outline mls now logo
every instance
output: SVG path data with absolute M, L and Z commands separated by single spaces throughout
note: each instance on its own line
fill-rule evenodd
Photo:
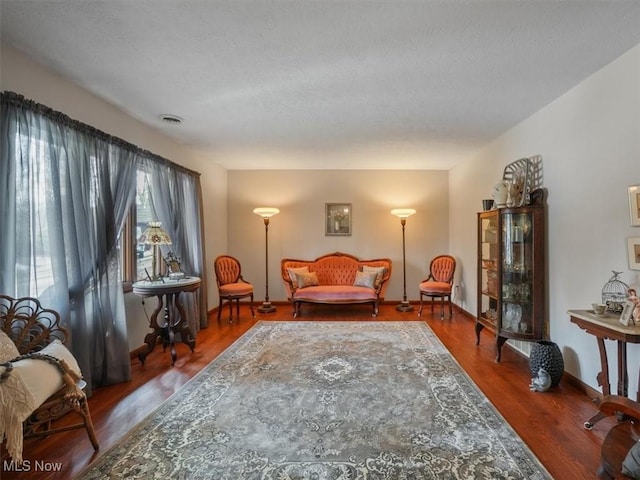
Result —
M 3 463 L 3 471 L 24 472 L 56 472 L 62 470 L 62 462 L 49 462 L 38 460 L 33 461 L 25 460 L 20 464 L 19 464 L 13 460 L 9 461 L 5 460 Z

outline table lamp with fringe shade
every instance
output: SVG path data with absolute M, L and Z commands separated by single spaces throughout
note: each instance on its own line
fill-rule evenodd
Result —
M 152 262 L 152 273 L 151 280 L 156 281 L 161 278 L 157 269 L 158 265 L 157 261 L 160 245 L 170 245 L 172 242 L 167 232 L 161 228 L 161 222 L 154 221 L 149 223 L 148 226 L 139 238 L 137 243 L 152 245 L 153 249 Z

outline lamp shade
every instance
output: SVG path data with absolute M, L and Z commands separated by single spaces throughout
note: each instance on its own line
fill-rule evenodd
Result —
M 253 210 L 253 214 L 254 213 L 264 218 L 270 218 L 280 212 L 278 208 L 268 207 L 258 207 Z
M 412 215 L 416 213 L 415 209 L 406 208 L 402 208 L 400 209 L 392 209 L 390 213 L 402 219 L 407 218 Z
M 159 245 L 168 245 L 172 243 L 170 238 L 168 234 L 165 230 L 161 228 L 161 222 L 149 222 L 148 226 L 139 238 L 137 242 L 142 244 Z

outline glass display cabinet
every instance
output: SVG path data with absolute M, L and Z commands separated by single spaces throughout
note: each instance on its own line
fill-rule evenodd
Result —
M 545 288 L 546 284 L 544 218 L 544 206 L 536 204 L 514 208 L 505 208 L 478 213 L 478 310 L 475 330 L 477 339 L 476 344 L 480 344 L 480 333 L 484 327 L 495 332 L 497 352 L 496 361 L 500 362 L 502 345 L 510 338 L 527 341 L 535 341 L 543 339 L 544 321 L 546 314 Z

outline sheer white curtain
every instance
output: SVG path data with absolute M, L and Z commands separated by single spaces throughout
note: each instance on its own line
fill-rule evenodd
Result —
M 118 235 L 128 211 L 135 198 L 135 174 L 138 162 L 138 152 L 135 147 L 11 92 L 3 92 L 1 96 L 0 167 L 0 215 L 2 219 L 0 239 L 0 292 L 16 297 L 31 296 L 39 298 L 44 306 L 58 311 L 71 334 L 71 348 L 90 387 L 111 384 L 129 379 L 131 375 L 124 304 L 119 267 Z

